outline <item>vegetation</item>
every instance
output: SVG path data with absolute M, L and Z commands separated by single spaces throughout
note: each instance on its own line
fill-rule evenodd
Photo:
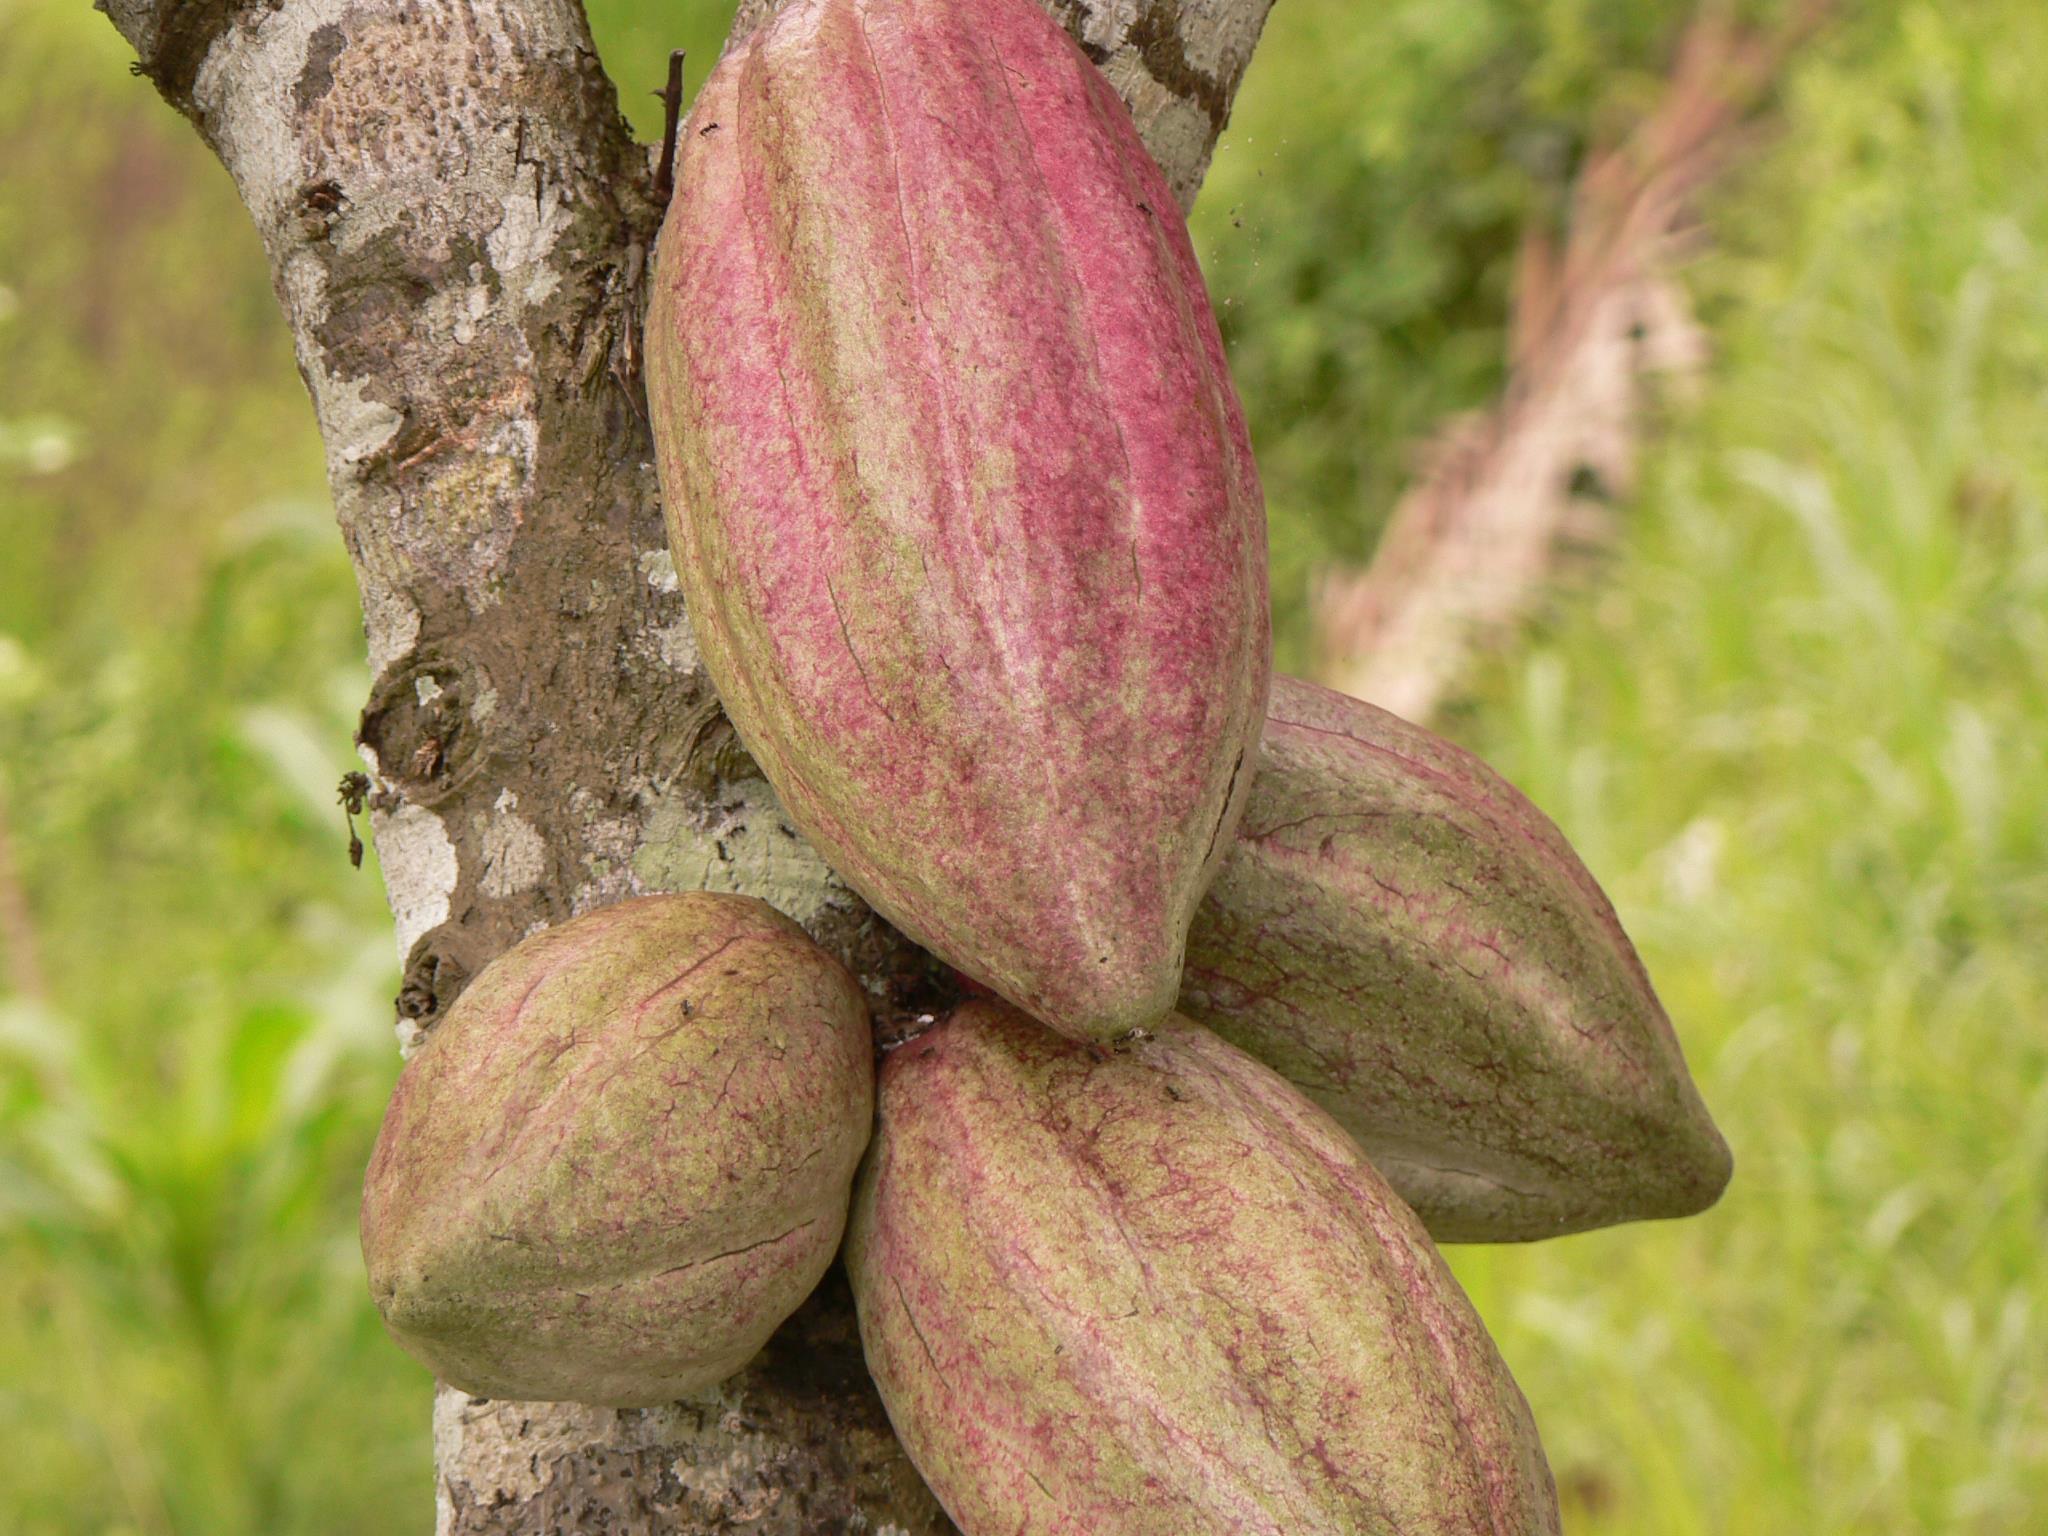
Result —
M 2044 18 L 2015 7 L 1914 7 L 1887 26 L 1842 39 L 1798 72 L 1783 139 L 1719 212 L 1724 252 L 1694 274 L 1721 350 L 1712 385 L 1661 447 L 1614 567 L 1481 690 L 1464 734 L 1560 819 L 1623 907 L 1736 1154 L 1736 1179 L 1720 1207 L 1693 1224 L 1591 1235 L 1543 1249 L 1463 1255 L 1462 1267 L 1534 1400 L 1560 1474 L 1581 1491 L 1579 1531 L 2024 1531 L 2048 1511 L 2048 1298 L 2037 1257 L 2048 1207 L 2048 815 L 2048 459 L 2038 419 L 2048 392 L 2048 197 L 2012 150 L 2048 130 L 2036 73 L 2048 62 Z
M 1738 1158 L 1735 1187 L 1705 1218 L 1454 1256 L 1538 1413 L 1574 1532 L 2022 1532 L 2048 1504 L 2048 1287 L 2037 1264 L 2048 1204 L 2048 688 L 2048 188 L 2031 169 L 2048 134 L 2048 21 L 2029 0 L 1887 0 L 1809 49 L 1787 85 L 1779 128 L 1712 209 L 1719 247 L 1688 274 L 1717 346 L 1699 398 L 1674 404 L 1609 560 L 1483 676 L 1451 725 L 1555 814 L 1624 908 Z M 0 1528 L 25 1533 L 242 1536 L 420 1528 L 431 1503 L 425 1375 L 382 1339 L 363 1288 L 353 1226 L 360 1170 L 397 1063 L 388 1027 L 396 968 L 373 860 L 352 871 L 335 790 L 367 680 L 350 573 L 323 503 L 320 451 L 251 235 L 225 179 L 141 81 L 102 19 L 52 0 L 0 0 L 0 793 L 39 964 L 0 948 L 0 1420 L 11 1449 Z M 1304 591 L 1320 563 L 1363 557 L 1426 429 L 1496 387 L 1512 251 L 1523 221 L 1550 213 L 1587 141 L 1644 100 L 1680 6 L 1603 0 L 1399 0 L 1364 14 L 1345 0 L 1281 4 L 1196 223 L 1253 420 L 1274 513 L 1277 614 L 1289 665 L 1309 657 Z M 723 8 L 602 0 L 592 11 L 642 129 L 667 46 L 714 52 Z

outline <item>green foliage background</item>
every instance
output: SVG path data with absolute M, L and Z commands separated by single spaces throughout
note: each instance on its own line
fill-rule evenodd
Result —
M 1735 1187 L 1705 1218 L 1454 1256 L 1538 1412 L 1576 1533 L 2030 1532 L 2048 1526 L 2048 1281 L 2048 624 L 2048 18 L 2033 0 L 1872 3 L 1801 58 L 1779 102 L 1780 128 L 1715 201 L 1716 251 L 1687 274 L 1717 347 L 1701 398 L 1670 413 L 1604 569 L 1483 675 L 1451 724 L 1558 818 L 1624 909 L 1739 1160 Z M 351 872 L 333 793 L 367 681 L 351 579 L 323 501 L 320 451 L 255 245 L 222 173 L 141 81 L 104 20 L 54 0 L 0 0 L 0 785 L 48 987 L 0 974 L 0 1531 L 225 1535 L 423 1529 L 431 1507 L 426 1377 L 381 1339 L 354 1250 L 355 1185 L 396 1064 L 388 1025 L 395 966 L 373 863 Z M 1524 222 L 1553 216 L 1584 145 L 1646 101 L 1682 7 L 1673 0 L 1282 0 L 1195 223 L 1252 418 L 1273 511 L 1276 616 L 1286 663 L 1305 663 L 1307 583 L 1321 565 L 1364 556 L 1426 430 L 1497 387 L 1511 253 Z M 643 130 L 668 46 L 713 55 L 727 6 L 597 0 L 600 40 Z

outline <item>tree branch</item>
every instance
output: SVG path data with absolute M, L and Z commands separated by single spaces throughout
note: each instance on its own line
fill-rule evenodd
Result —
M 1704 364 L 1705 338 L 1672 274 L 1678 257 L 1699 241 L 1695 206 L 1704 187 L 1729 164 L 1751 130 L 1750 115 L 1794 48 L 1824 19 L 1831 0 L 1801 0 L 1773 33 L 1740 30 L 1719 8 L 1705 8 L 1683 37 L 1663 96 L 1623 144 L 1594 156 L 1574 192 L 1569 229 L 1560 248 L 1533 231 L 1521 252 L 1506 391 L 1492 411 L 1452 423 L 1432 445 L 1423 474 L 1395 508 L 1366 570 L 1330 572 L 1315 595 L 1325 682 L 1417 721 L 1426 721 L 1461 683 L 1478 656 L 1525 618 L 1553 583 L 1571 548 L 1605 541 L 1612 524 L 1600 502 L 1580 493 L 1588 482 L 1608 501 L 1631 494 L 1655 374 L 1686 379 Z
M 330 490 L 359 577 L 374 683 L 358 736 L 373 783 L 370 810 L 403 958 L 401 1038 L 413 1044 L 482 965 L 528 932 L 640 890 L 714 888 L 765 896 L 854 966 L 884 1016 L 932 998 L 933 964 L 867 911 L 792 829 L 720 715 L 681 605 L 659 515 L 638 359 L 641 296 L 657 217 L 647 151 L 631 141 L 576 0 L 100 0 L 160 92 L 195 124 L 232 175 L 262 237 L 327 449 Z M 950 1529 L 897 1447 L 862 1367 L 843 1282 L 830 1283 L 745 1374 L 707 1398 L 651 1413 L 474 1401 L 444 1389 L 435 1413 L 441 1531 L 742 1530 L 777 1536 L 868 1528 L 920 1536 Z M 1191 199 L 1272 0 L 1047 0 L 1120 88 L 1185 202 Z M 741 28 L 774 7 L 743 0 Z

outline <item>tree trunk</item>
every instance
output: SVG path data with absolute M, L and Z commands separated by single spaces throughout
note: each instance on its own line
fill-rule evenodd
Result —
M 721 716 L 684 615 L 659 513 L 638 354 L 642 297 L 657 219 L 649 152 L 630 138 L 577 0 L 99 0 L 165 98 L 190 118 L 233 176 L 262 236 L 325 442 L 331 491 L 362 596 L 374 683 L 358 736 L 373 783 L 372 821 L 403 958 L 400 1040 L 414 1045 L 481 966 L 527 933 L 639 891 L 709 888 L 764 896 L 851 964 L 886 1020 L 944 997 L 936 965 L 868 911 L 790 827 Z M 700 1399 L 644 1412 L 482 1401 L 442 1389 L 434 1411 L 440 1532 L 932 1533 L 951 1529 L 899 1450 L 864 1372 L 844 1281 L 835 1275 L 742 1376 Z M 1185 205 L 1190 203 L 1272 0 L 1045 0 L 1122 93 Z M 741 0 L 736 36 L 776 8 L 778 0 Z

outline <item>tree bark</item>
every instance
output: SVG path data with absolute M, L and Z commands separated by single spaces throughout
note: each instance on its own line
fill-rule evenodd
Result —
M 401 1045 L 414 1046 L 480 967 L 527 933 L 639 891 L 709 888 L 764 896 L 850 963 L 887 1023 L 946 997 L 941 969 L 867 910 L 789 825 L 720 713 L 684 613 L 660 518 L 638 352 L 644 282 L 657 221 L 648 150 L 631 140 L 577 0 L 99 0 L 165 98 L 192 121 L 229 171 L 261 234 L 325 443 L 330 489 L 359 582 L 374 682 L 358 737 L 373 784 L 371 818 L 402 954 Z M 951 1529 L 896 1444 L 863 1369 L 844 1280 L 835 1275 L 742 1376 L 704 1398 L 644 1412 L 482 1401 L 442 1388 L 435 1404 L 439 1532 L 935 1533 Z M 1185 205 L 1191 201 L 1272 0 L 1044 0 L 1119 88 Z M 737 37 L 780 2 L 741 0 Z

